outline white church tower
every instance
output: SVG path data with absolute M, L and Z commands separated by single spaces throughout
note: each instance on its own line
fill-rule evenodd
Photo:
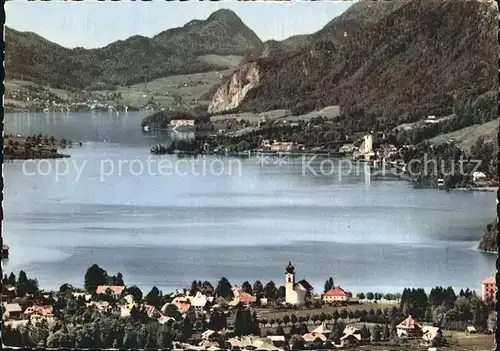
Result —
M 285 267 L 285 301 L 289 303 L 291 303 L 295 302 L 297 298 L 296 295 L 297 295 L 294 289 L 295 285 L 295 276 L 294 267 L 289 260 L 289 264 Z

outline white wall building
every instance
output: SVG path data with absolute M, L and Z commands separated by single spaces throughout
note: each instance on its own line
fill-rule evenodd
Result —
M 306 303 L 308 296 L 313 296 L 313 288 L 306 280 L 302 280 L 296 283 L 295 278 L 294 266 L 289 262 L 285 269 L 285 302 L 291 304 L 297 304 L 301 305 Z

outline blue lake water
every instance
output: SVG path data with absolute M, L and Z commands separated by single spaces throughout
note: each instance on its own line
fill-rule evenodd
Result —
M 143 113 L 115 114 L 63 113 L 57 114 L 8 114 L 5 118 L 5 132 L 13 134 L 46 133 L 82 142 L 83 146 L 64 151 L 72 155 L 70 159 L 29 162 L 14 161 L 4 164 L 4 211 L 3 238 L 11 249 L 10 260 L 4 264 L 4 270 L 17 272 L 21 269 L 38 279 L 43 289 L 57 288 L 66 282 L 81 286 L 86 269 L 95 262 L 112 274 L 122 272 L 126 283 L 149 290 L 153 285 L 165 290 L 188 286 L 193 279 L 214 281 L 225 275 L 233 284 L 241 284 L 244 280 L 283 283 L 285 265 L 292 259 L 299 279 L 305 278 L 318 290 L 322 290 L 325 279 L 332 275 L 336 283 L 351 291 L 399 292 L 404 286 L 429 287 L 440 285 L 479 289 L 481 279 L 494 274 L 496 255 L 480 253 L 475 249 L 487 223 L 495 217 L 495 193 L 446 192 L 429 189 L 416 189 L 405 181 L 367 179 L 363 172 L 355 169 L 348 175 L 336 169 L 331 175 L 304 174 L 300 159 L 281 164 L 250 158 L 243 160 L 210 157 L 193 162 L 189 159 L 178 160 L 175 156 L 150 156 L 150 146 L 169 139 L 142 133 L 139 127 Z

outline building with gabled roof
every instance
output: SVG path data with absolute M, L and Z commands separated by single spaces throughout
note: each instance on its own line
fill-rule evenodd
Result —
M 355 327 L 351 325 L 349 325 L 344 328 L 343 333 L 343 334 L 340 339 L 342 347 L 346 347 L 351 346 L 358 344 L 361 339 L 361 335 L 360 330 Z
M 257 299 L 256 296 L 251 295 L 244 291 L 239 287 L 234 287 L 233 290 L 234 298 L 231 302 L 230 305 L 235 306 L 239 304 L 240 303 L 245 305 L 249 305 L 255 303 Z
M 332 331 L 327 327 L 325 322 L 322 322 L 322 324 L 313 330 L 312 333 L 320 334 L 324 334 L 324 335 L 328 336 Z
M 323 296 L 322 298 L 325 303 L 342 302 L 347 302 L 348 298 L 348 297 L 345 291 L 339 286 L 335 287 L 334 287 L 326 292 Z
M 96 290 L 96 293 L 99 294 L 105 294 L 109 292 L 110 291 L 112 295 L 118 296 L 122 293 L 125 288 L 124 286 L 98 286 Z
M 410 314 L 408 317 L 399 324 L 398 324 L 396 328 L 398 337 L 417 337 L 421 336 L 422 332 L 422 325 L 415 320 Z
M 324 342 L 328 339 L 327 338 L 324 334 L 311 332 L 303 335 L 302 338 L 305 342 L 314 342 L 318 340 Z
M 15 318 L 20 317 L 22 313 L 22 309 L 19 303 L 5 303 L 4 301 L 3 306 L 3 313 L 8 315 L 7 316 L 10 318 Z
M 290 262 L 285 268 L 285 302 L 290 304 L 301 305 L 307 303 L 308 297 L 313 295 L 314 291 L 313 287 L 306 280 L 302 280 L 296 283 L 295 280 L 295 274 L 294 267 Z
M 204 308 L 207 304 L 208 303 L 208 299 L 204 294 L 199 291 L 197 291 L 195 295 L 196 296 L 188 296 L 188 298 L 191 304 L 194 308 L 200 309 Z

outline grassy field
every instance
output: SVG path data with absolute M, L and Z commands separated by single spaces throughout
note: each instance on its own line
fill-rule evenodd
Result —
M 222 66 L 226 66 L 232 68 L 238 67 L 238 66 L 241 61 L 243 57 L 242 56 L 230 55 L 225 56 L 217 55 L 201 55 L 203 56 L 198 56 L 197 59 L 202 62 L 209 64 L 216 65 L 219 67 Z
M 454 139 L 457 146 L 463 149 L 469 150 L 476 142 L 480 135 L 485 137 L 485 141 L 492 141 L 496 147 L 497 143 L 495 141 L 497 136 L 499 124 L 498 120 L 494 120 L 483 124 L 479 124 L 468 127 L 430 139 L 430 143 L 440 144 L 449 140 Z
M 465 332 L 449 331 L 444 331 L 445 338 L 447 339 L 450 344 L 450 347 L 455 350 L 459 347 L 465 350 L 495 350 L 495 338 L 494 334 L 489 335 L 485 334 L 475 334 L 469 335 Z
M 190 104 L 194 101 L 201 102 L 202 96 L 221 81 L 221 77 L 228 75 L 233 71 L 225 70 L 223 71 L 216 71 L 184 75 L 170 76 L 158 79 L 145 83 L 137 84 L 126 87 L 119 87 L 115 90 L 111 91 L 109 90 L 95 91 L 95 93 L 105 94 L 113 92 L 121 94 L 122 98 L 118 100 L 119 103 L 130 106 L 143 106 L 149 102 L 152 98 L 164 107 L 172 106 L 179 101 L 183 104 Z M 208 105 L 208 100 L 204 103 Z

